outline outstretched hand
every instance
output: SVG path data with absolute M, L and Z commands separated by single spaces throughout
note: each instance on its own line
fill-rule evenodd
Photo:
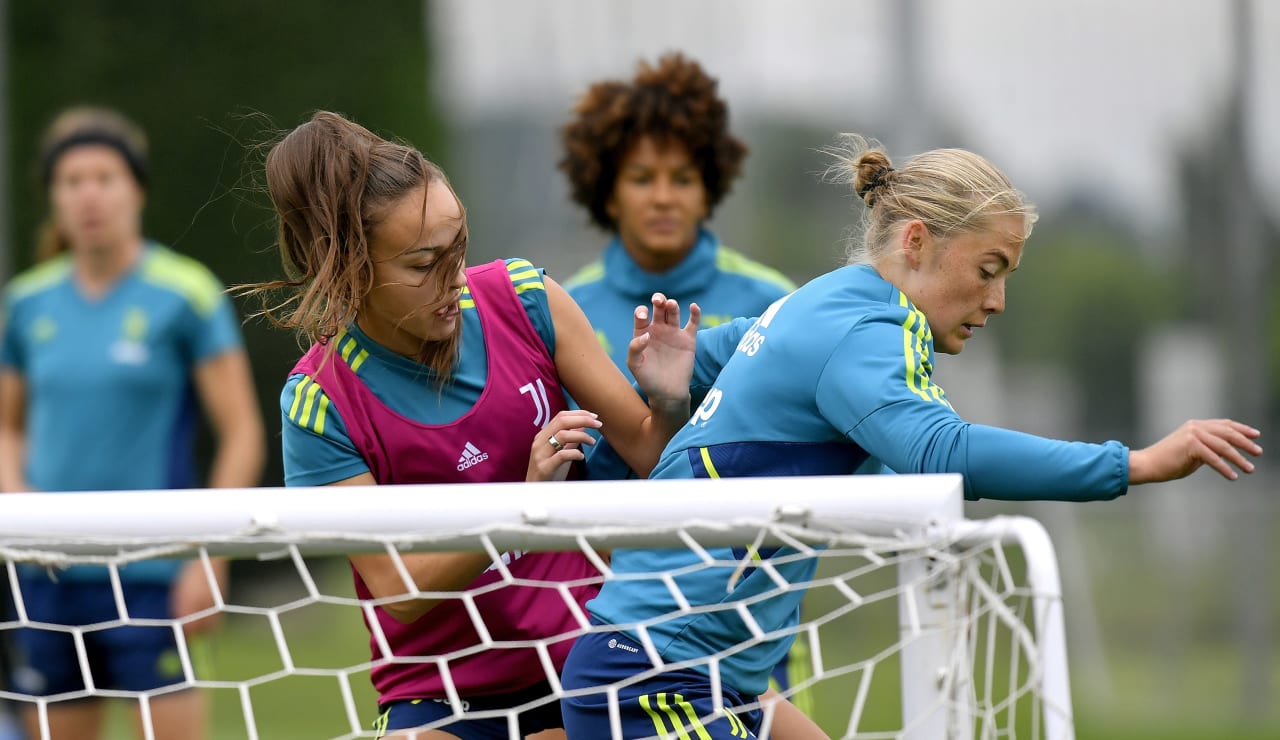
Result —
M 1208 465 L 1230 481 L 1239 478 L 1238 470 L 1247 473 L 1254 471 L 1254 464 L 1243 455 L 1244 451 L 1255 457 L 1262 454 L 1262 449 L 1254 440 L 1261 436 L 1259 431 L 1247 425 L 1227 419 L 1188 421 L 1160 441 L 1146 448 L 1130 452 L 1130 484 L 1167 481 L 1185 477 L 1204 465 Z
M 700 321 L 700 309 L 696 303 L 690 305 L 690 318 L 684 327 L 679 326 L 680 310 L 678 302 L 656 292 L 652 297 L 652 322 L 648 307 L 638 306 L 634 313 L 634 337 L 629 345 L 628 366 L 639 385 L 652 402 L 687 401 L 689 394 L 689 383 L 693 370 L 696 335 Z

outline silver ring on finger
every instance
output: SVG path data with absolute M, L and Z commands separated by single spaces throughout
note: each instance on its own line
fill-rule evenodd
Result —
M 563 448 L 563 444 L 558 440 L 554 434 L 548 438 L 548 443 L 557 453 Z

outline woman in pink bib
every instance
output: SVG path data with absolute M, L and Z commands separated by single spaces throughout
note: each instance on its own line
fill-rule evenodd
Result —
M 313 344 L 292 371 L 281 396 L 286 484 L 303 486 L 549 480 L 565 465 L 582 460 L 587 428 L 599 429 L 636 470 L 648 474 L 669 437 L 686 421 L 698 309 L 682 329 L 676 303 L 656 294 L 650 310 L 637 308 L 631 367 L 649 400 L 647 407 L 603 351 L 587 319 L 559 285 L 526 260 L 512 259 L 466 268 L 467 231 L 464 208 L 441 170 L 413 148 L 385 140 L 335 113 L 319 112 L 275 144 L 265 161 L 268 187 L 279 221 L 278 242 L 289 278 L 253 287 L 256 292 L 285 291 L 287 297 L 264 310 L 274 320 L 305 335 Z M 391 655 L 371 635 L 372 680 L 379 694 L 378 736 L 433 738 L 508 738 L 507 718 L 458 719 L 457 708 L 469 714 L 519 708 L 520 733 L 545 738 L 563 737 L 559 708 L 536 650 L 530 647 L 475 650 L 481 639 L 461 599 L 386 601 L 373 609 Z M 556 589 L 509 586 L 474 598 L 490 637 L 498 643 L 552 638 L 581 628 Z M 482 553 L 403 554 L 402 558 L 419 591 L 468 591 L 499 580 L 489 556 Z M 570 581 L 600 576 L 581 553 L 504 553 L 513 576 L 536 581 Z M 359 598 L 386 600 L 408 592 L 389 555 L 353 555 L 350 559 Z M 545 643 L 558 672 L 572 641 Z M 595 585 L 571 589 L 580 604 L 592 597 Z M 451 682 L 463 706 L 451 705 L 445 683 Z M 567 411 L 566 391 L 583 406 Z

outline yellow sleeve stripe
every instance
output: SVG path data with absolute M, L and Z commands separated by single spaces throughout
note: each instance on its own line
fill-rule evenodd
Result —
M 516 294 L 521 294 L 530 290 L 545 290 L 545 285 L 540 281 L 538 282 L 532 282 L 516 285 L 514 286 Z
M 312 428 L 317 435 L 323 435 L 327 409 L 330 403 L 329 397 L 321 392 L 320 400 L 316 416 L 316 421 Z
M 475 303 L 473 299 L 461 299 L 459 302 L 459 309 L 470 309 L 475 308 Z
M 356 355 L 354 359 L 350 364 L 351 370 L 354 372 L 358 372 L 360 368 L 367 359 L 369 355 L 367 350 L 361 349 Z
M 932 400 L 928 393 L 921 389 L 918 384 L 918 369 L 916 363 L 915 341 L 916 333 L 912 327 L 916 320 L 916 313 L 910 312 L 903 325 L 904 331 L 904 356 L 906 367 L 906 383 L 911 392 L 928 401 Z
M 327 411 L 331 402 L 329 398 L 311 376 L 304 376 L 295 388 L 294 400 L 289 411 L 289 419 L 300 427 L 314 432 L 320 435 L 324 433 Z M 315 412 L 312 417 L 313 408 Z
M 507 268 L 509 272 L 514 274 L 516 271 L 523 270 L 533 270 L 536 272 L 535 266 L 527 260 L 523 259 L 513 259 L 507 263 Z
M 540 273 L 535 269 L 517 273 L 513 272 L 509 273 L 509 276 L 513 284 L 523 280 L 528 280 L 532 279 L 540 282 L 541 278 Z
M 710 478 L 716 479 L 721 478 L 712 461 L 707 447 L 700 447 L 699 450 L 701 459 L 705 467 Z
M 311 376 L 304 376 L 295 388 L 295 392 L 294 399 L 289 412 L 289 419 L 297 421 L 297 413 L 306 387 L 313 382 Z
M 308 428 L 308 419 L 310 418 L 316 395 L 321 388 L 313 382 L 309 386 L 305 393 L 305 398 L 300 416 L 294 420 L 302 427 Z
M 904 294 L 899 291 L 899 304 L 908 310 L 908 315 L 903 324 L 904 340 L 904 357 L 906 369 L 906 383 L 911 392 L 925 400 L 938 402 L 950 407 L 949 402 L 944 398 L 945 392 L 939 387 L 931 382 L 929 375 L 929 342 L 933 339 L 926 317 L 918 309 L 912 306 Z
M 350 362 L 350 356 L 357 344 L 356 340 L 353 338 L 349 338 L 341 348 L 340 356 L 344 362 Z

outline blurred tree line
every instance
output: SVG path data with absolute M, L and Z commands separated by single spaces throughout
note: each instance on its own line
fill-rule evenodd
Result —
M 47 213 L 46 195 L 39 176 L 38 141 L 44 127 L 62 108 L 83 103 L 116 108 L 138 122 L 149 134 L 152 171 L 143 233 L 207 264 L 228 286 L 281 275 L 261 166 L 265 142 L 318 109 L 342 110 L 378 133 L 397 135 L 431 154 L 441 150 L 442 126 L 431 110 L 424 7 L 420 0 L 393 0 L 365 10 L 339 0 L 309 0 L 305 5 L 226 0 L 213 3 L 174 3 L 137 0 L 9 0 L 10 129 L 8 139 L 13 215 L 8 235 L 11 275 L 32 262 L 36 230 Z M 243 327 L 271 445 L 264 485 L 281 485 L 278 393 L 299 351 L 295 338 L 257 319 Z M 241 316 L 247 316 L 257 304 L 238 301 Z

